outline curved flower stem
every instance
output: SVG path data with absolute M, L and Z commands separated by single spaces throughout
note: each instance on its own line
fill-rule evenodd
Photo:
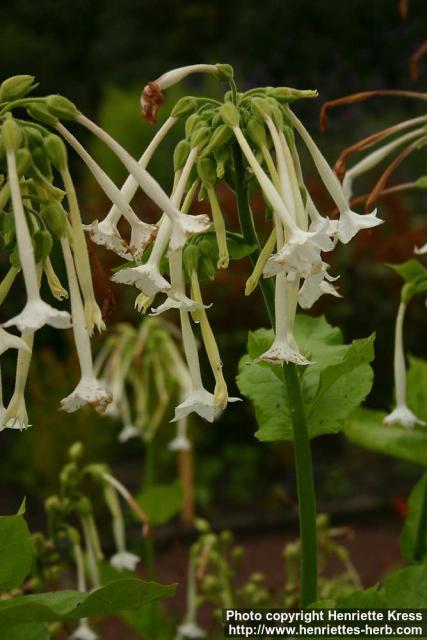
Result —
M 316 600 L 317 594 L 317 544 L 316 509 L 311 450 L 300 382 L 295 364 L 287 363 L 283 368 L 288 394 L 294 438 L 294 451 L 298 493 L 301 549 L 300 602 L 300 607 L 305 607 Z M 259 245 L 248 200 L 248 196 L 244 183 L 244 173 L 242 156 L 236 145 L 233 151 L 235 171 L 235 188 L 240 225 L 245 241 L 249 244 Z M 270 279 L 265 280 L 261 279 L 260 284 L 264 299 L 267 312 L 273 327 L 275 322 L 274 303 L 274 291 Z M 255 266 L 260 253 L 259 248 L 249 256 Z

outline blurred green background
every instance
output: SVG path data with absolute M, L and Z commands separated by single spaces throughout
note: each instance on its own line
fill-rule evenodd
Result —
M 193 2 L 124 0 L 94 1 L 15 0 L 2 8 L 0 72 L 2 78 L 21 73 L 35 74 L 43 94 L 62 92 L 107 129 L 136 156 L 142 152 L 154 130 L 139 118 L 139 94 L 144 84 L 170 68 L 200 62 L 227 62 L 233 64 L 240 89 L 261 85 L 279 85 L 319 89 L 320 98 L 295 107 L 332 163 L 343 147 L 391 123 L 423 113 L 423 104 L 398 98 L 378 99 L 332 112 L 328 132 L 319 134 L 318 119 L 321 102 L 359 90 L 400 87 L 423 90 L 427 76 L 427 61 L 421 65 L 420 81 L 411 82 L 407 68 L 410 57 L 426 37 L 427 3 L 412 0 L 406 21 L 399 14 L 397 0 L 337 0 L 217 1 Z M 120 476 L 134 488 L 141 484 L 144 448 L 134 441 L 117 446 L 119 425 L 88 410 L 70 416 L 57 412 L 58 400 L 68 393 L 78 374 L 69 336 L 43 330 L 38 338 L 29 384 L 29 411 L 33 426 L 26 434 L 3 432 L 3 460 L 0 469 L 2 514 L 15 507 L 18 495 L 27 494 L 30 515 L 37 521 L 42 498 L 55 488 L 67 445 L 79 438 L 86 444 L 88 458 L 111 461 Z M 347 339 L 366 336 L 377 330 L 375 384 L 368 404 L 386 409 L 392 401 L 392 348 L 394 319 L 399 297 L 399 280 L 383 263 L 403 261 L 411 256 L 414 244 L 423 244 L 427 240 L 426 195 L 419 193 L 411 199 L 397 196 L 381 202 L 380 215 L 388 222 L 373 233 L 363 233 L 349 246 L 339 248 L 332 257 L 332 273 L 340 273 L 343 300 L 321 300 L 311 313 L 325 313 L 330 322 L 341 326 Z M 218 517 L 253 504 L 260 514 L 268 508 L 283 509 L 283 496 L 294 495 L 292 458 L 288 445 L 260 445 L 253 437 L 255 426 L 252 411 L 246 402 L 230 406 L 217 424 L 209 425 L 194 421 L 192 427 L 196 448 L 197 499 L 200 513 Z M 242 296 L 250 262 L 245 260 L 223 273 L 207 288 L 206 300 L 216 302 L 209 313 L 219 342 L 231 393 L 236 394 L 233 380 L 249 331 L 266 323 L 261 300 L 256 292 L 249 299 Z M 323 438 L 315 446 L 316 473 L 322 497 L 357 495 L 361 467 L 373 463 L 373 455 L 354 451 L 340 436 Z M 89 175 L 75 160 L 74 169 L 86 221 L 103 216 L 109 206 Z M 426 356 L 425 308 L 422 301 L 412 303 L 405 328 L 408 350 L 419 356 Z M 386 464 L 382 484 L 368 473 L 367 488 L 388 498 L 401 488 L 396 478 L 413 478 L 413 471 Z M 157 448 L 157 476 L 167 482 L 175 477 L 175 458 L 165 447 L 174 430 L 166 423 Z M 197 77 L 168 92 L 163 118 L 175 99 L 187 93 L 217 93 L 223 89 L 215 83 Z M 117 303 L 109 321 L 141 321 L 133 307 L 134 291 L 124 287 L 113 291 Z M 167 186 L 171 180 L 171 151 L 179 138 L 175 133 L 154 158 L 151 170 Z M 78 134 L 119 185 L 126 174 L 107 151 L 79 130 Z M 399 180 L 425 174 L 425 155 L 420 154 L 399 169 Z M 310 164 L 306 163 L 307 182 L 327 212 L 332 208 Z M 97 284 L 100 297 L 108 285 L 108 270 L 119 263 L 114 256 L 98 251 L 105 274 Z M 224 191 L 220 198 L 231 229 L 237 226 L 231 195 Z M 157 212 L 144 198 L 138 199 L 138 210 L 148 219 L 155 219 Z M 5 371 L 6 388 L 11 388 L 13 368 Z M 1 316 L 9 317 L 8 301 Z M 103 340 L 95 339 L 95 351 Z

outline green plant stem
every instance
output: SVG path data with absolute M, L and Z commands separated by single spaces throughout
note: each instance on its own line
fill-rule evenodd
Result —
M 298 495 L 301 550 L 300 607 L 306 607 L 317 599 L 317 541 L 316 508 L 311 449 L 300 382 L 295 363 L 286 363 L 283 368 L 288 394 L 293 432 L 294 453 Z M 247 243 L 259 247 L 251 255 L 251 262 L 255 264 L 260 252 L 260 244 L 257 236 L 249 203 L 247 190 L 244 181 L 244 168 L 240 150 L 235 146 L 233 150 L 233 155 L 235 171 L 235 190 L 240 224 L 243 237 Z M 271 279 L 260 279 L 260 285 L 270 322 L 274 328 L 274 292 Z
M 414 552 L 414 559 L 418 562 L 422 561 L 426 548 L 427 526 L 427 490 L 425 490 L 422 501 L 415 543 Z
M 143 487 L 143 491 L 146 491 L 155 484 L 156 447 L 156 444 L 154 438 L 146 441 L 146 455 L 144 468 Z M 146 568 L 148 579 L 154 579 L 156 572 L 155 549 L 155 542 L 154 531 L 152 530 L 149 537 L 144 538 L 144 557 Z

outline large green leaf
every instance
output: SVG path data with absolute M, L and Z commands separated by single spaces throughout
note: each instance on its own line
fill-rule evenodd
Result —
M 411 462 L 423 466 L 427 466 L 427 429 L 421 425 L 409 430 L 398 424 L 384 425 L 385 412 L 371 410 L 363 408 L 355 411 L 346 422 L 344 429 L 345 435 L 354 443 L 373 451 Z
M 427 474 L 426 472 L 415 486 L 410 495 L 408 503 L 409 510 L 402 533 L 400 541 L 401 549 L 403 557 L 408 563 L 420 561 L 426 553 L 427 547 Z
M 88 593 L 73 591 L 63 591 L 21 596 L 4 601 L 0 601 L 0 626 L 46 622 L 58 620 L 75 620 L 80 618 L 111 614 L 126 610 L 134 610 L 159 598 L 172 596 L 175 591 L 175 585 L 165 585 L 134 579 L 124 579 L 113 581 L 100 588 Z
M 49 632 L 47 623 L 33 623 L 29 624 L 20 624 L 12 626 L 3 627 L 2 629 L 4 636 L 2 636 L 8 640 L 49 640 L 51 636 Z
M 32 562 L 32 545 L 31 536 L 23 514 L 24 509 L 21 509 L 17 515 L 0 517 L 0 593 L 20 586 L 31 570 Z
M 391 572 L 385 577 L 382 591 L 387 607 L 392 608 L 427 608 L 427 564 L 425 563 L 420 565 L 416 565 Z
M 296 320 L 295 335 L 300 351 L 313 363 L 299 369 L 310 438 L 326 433 L 334 433 L 339 431 L 348 415 L 365 399 L 371 388 L 373 379 L 372 369 L 369 365 L 374 356 L 373 344 L 374 336 L 345 345 L 340 330 L 329 325 L 324 317 L 315 318 L 299 314 Z M 272 331 L 261 329 L 249 334 L 247 347 L 248 353 L 240 360 L 237 381 L 240 391 L 253 402 L 259 428 L 255 436 L 262 441 L 293 440 L 287 389 L 282 367 L 257 361 L 258 357 L 271 346 L 273 338 Z
M 182 490 L 179 482 L 175 482 L 170 484 L 157 484 L 139 494 L 137 499 L 147 516 L 152 525 L 161 525 L 166 523 L 180 512 L 182 501 Z
M 407 375 L 407 384 L 406 397 L 409 408 L 413 411 L 418 418 L 427 422 L 427 361 L 413 357 L 409 357 L 409 367 Z

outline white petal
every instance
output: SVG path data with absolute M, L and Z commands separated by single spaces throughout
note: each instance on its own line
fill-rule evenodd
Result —
M 177 630 L 181 637 L 191 640 L 196 639 L 194 640 L 201 639 L 208 637 L 204 630 L 195 623 L 191 622 L 189 623 L 185 623 L 179 626 Z
M 157 266 L 155 264 L 147 264 L 136 267 L 122 269 L 113 275 L 111 279 L 117 283 L 121 283 L 130 285 L 134 285 L 142 291 L 146 296 L 152 296 L 160 292 L 165 292 L 170 289 L 171 285 L 161 274 Z
M 191 450 L 192 446 L 191 442 L 185 435 L 179 435 L 169 442 L 168 447 L 171 451 L 186 451 Z
M 417 424 L 425 426 L 426 422 L 423 421 L 416 417 L 412 411 L 407 407 L 403 405 L 396 407 L 391 413 L 384 418 L 384 424 L 388 425 L 393 424 L 400 424 L 408 429 L 413 427 Z
M 188 237 L 198 233 L 201 233 L 208 230 L 211 225 L 211 222 L 208 216 L 204 214 L 198 215 L 189 215 L 179 214 L 179 216 L 173 224 L 170 242 L 170 250 L 175 251 L 183 247 Z
M 117 553 L 110 558 L 110 564 L 115 568 L 119 570 L 123 570 L 134 571 L 136 567 L 140 561 L 140 557 L 127 551 L 122 551 Z
M 126 442 L 130 439 L 136 437 L 140 437 L 141 433 L 141 430 L 137 427 L 133 425 L 127 425 L 123 427 L 118 436 L 119 443 L 120 442 Z
M 86 620 L 81 620 L 77 628 L 71 636 L 71 640 L 98 640 L 98 636 L 89 626 Z
M 171 422 L 177 421 L 194 412 L 209 422 L 213 422 L 220 414 L 221 410 L 214 405 L 214 395 L 203 389 L 199 389 L 190 393 L 182 403 L 175 408 L 175 416 Z
M 189 312 L 194 311 L 200 309 L 206 309 L 213 305 L 204 305 L 193 300 L 184 294 L 178 292 L 170 294 L 164 302 L 156 308 L 152 308 L 150 315 L 156 316 L 168 310 L 173 309 L 183 309 Z
M 306 365 L 310 364 L 310 361 L 284 341 L 282 340 L 275 340 L 270 348 L 263 354 L 256 359 L 258 360 L 265 361 L 271 364 L 279 365 L 283 365 L 284 362 L 292 362 L 298 365 Z
M 131 229 L 130 249 L 135 259 L 140 258 L 146 248 L 153 240 L 156 236 L 158 229 L 157 225 L 148 224 L 142 221 L 132 224 Z
M 419 247 L 414 247 L 414 253 L 417 255 L 422 255 L 427 253 L 427 243 L 422 246 L 423 247 L 417 248 Z
M 383 223 L 384 221 L 376 217 L 377 213 L 376 208 L 372 213 L 361 215 L 348 209 L 340 214 L 338 228 L 338 238 L 342 243 L 346 244 L 362 229 L 373 228 Z
M 84 225 L 84 229 L 88 231 L 91 239 L 94 243 L 105 247 L 125 259 L 130 260 L 132 259 L 132 255 L 126 242 L 120 235 L 116 227 L 106 220 L 101 221 L 100 223 L 95 219 L 90 225 Z
M 112 398 L 111 394 L 107 389 L 104 383 L 94 378 L 82 377 L 80 381 L 72 393 L 60 401 L 60 409 L 70 413 L 75 411 L 84 406 L 89 404 L 93 406 L 100 412 L 104 412 Z
M 2 325 L 5 327 L 16 326 L 22 332 L 28 331 L 32 332 L 36 331 L 46 324 L 58 329 L 66 329 L 71 327 L 71 317 L 69 313 L 65 311 L 59 311 L 54 308 L 40 299 L 36 301 L 28 301 L 22 312 Z

